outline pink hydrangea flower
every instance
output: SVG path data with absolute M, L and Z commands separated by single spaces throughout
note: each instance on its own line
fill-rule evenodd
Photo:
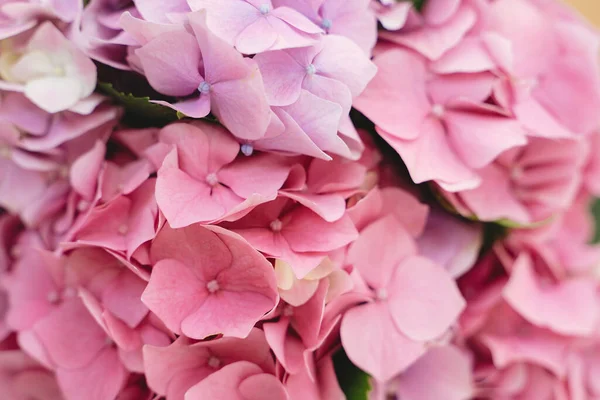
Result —
M 428 0 L 425 5 L 421 15 L 414 8 L 407 11 L 402 8 L 395 8 L 388 10 L 392 15 L 383 14 L 385 23 L 391 24 L 391 28 L 401 27 L 400 31 L 388 32 L 384 31 L 380 33 L 380 37 L 412 49 L 431 60 L 436 60 L 459 43 L 462 39 L 474 26 L 478 20 L 476 8 L 468 2 L 460 0 Z M 409 13 L 406 21 L 402 21 L 405 12 Z
M 24 33 L 18 38 L 13 39 L 8 49 L 3 52 L 3 57 L 6 61 L 2 69 L 0 87 L 5 90 L 22 91 L 28 99 L 41 108 L 50 113 L 54 113 L 76 107 L 80 101 L 91 95 L 96 85 L 96 67 L 89 58 L 71 42 L 50 22 L 45 22 L 37 28 L 33 34 Z M 61 96 L 55 96 L 56 92 L 60 92 Z
M 144 360 L 148 384 L 157 394 L 176 399 L 181 399 L 190 397 L 186 393 L 190 388 L 230 364 L 242 361 L 248 361 L 261 367 L 263 371 L 271 373 L 275 372 L 275 365 L 263 332 L 258 329 L 253 329 L 246 339 L 232 338 L 224 338 L 195 343 L 186 337 L 182 336 L 168 346 L 162 347 L 147 345 L 144 349 Z
M 290 168 L 289 164 L 283 158 L 273 155 L 262 154 L 249 157 L 239 156 L 240 146 L 222 127 L 204 122 L 192 124 L 175 124 L 165 127 L 160 134 L 161 142 L 171 145 L 175 148 L 167 155 L 158 173 L 156 192 L 157 203 L 172 227 L 178 228 L 198 222 L 209 222 L 222 219 L 250 208 L 260 203 L 274 199 L 287 178 Z M 197 207 L 200 201 L 204 207 Z
M 82 5 L 80 1 L 76 0 L 52 0 L 48 1 L 38 0 L 20 1 L 22 0 L 5 0 L 0 5 L 0 39 L 4 39 L 15 36 L 36 26 L 40 21 L 51 20 L 55 22 L 59 25 L 64 25 L 72 23 L 80 16 L 82 9 Z
M 329 34 L 313 47 L 266 52 L 253 57 L 261 71 L 269 104 L 273 106 L 285 106 L 294 103 L 300 96 L 302 88 L 320 97 L 341 105 L 345 113 L 349 112 L 352 98 L 358 96 L 364 89 L 369 81 L 375 76 L 376 68 L 354 43 L 343 37 Z
M 306 16 L 317 25 L 318 25 L 328 34 L 344 36 L 350 39 L 358 45 L 365 53 L 370 55 L 376 41 L 377 33 L 377 25 L 373 13 L 369 11 L 370 0 L 352 0 L 348 1 L 332 0 L 274 0 L 273 3 L 276 7 L 283 6 L 289 7 L 294 9 Z
M 417 254 L 416 243 L 393 216 L 386 216 L 372 223 L 362 230 L 359 238 L 349 247 L 348 260 L 364 280 L 364 290 L 367 302 L 346 312 L 343 318 L 340 332 L 343 346 L 352 361 L 380 381 L 386 381 L 406 369 L 425 353 L 425 342 L 439 338 L 455 321 L 465 304 L 454 282 L 445 270 L 431 261 Z M 365 341 L 372 344 L 368 347 L 364 346 Z
M 54 400 L 58 400 L 63 398 L 54 375 L 20 350 L 17 349 L 13 350 L 6 350 L 0 351 L 0 390 L 6 398 L 17 399 L 36 398 Z
M 142 300 L 173 332 L 193 338 L 201 339 L 217 334 L 242 338 L 247 336 L 256 322 L 276 305 L 277 299 L 276 279 L 271 264 L 238 235 L 218 227 L 193 225 L 185 228 L 174 230 L 166 226 L 161 230 L 152 244 L 151 257 L 154 264 L 149 283 L 142 296 Z
M 357 236 L 357 232 L 349 216 L 345 214 L 338 219 L 330 222 L 325 220 L 310 209 L 280 196 L 274 201 L 260 205 L 246 216 L 235 222 L 224 225 L 244 237 L 253 247 L 271 257 L 281 259 L 288 263 L 298 278 L 303 278 L 323 260 L 327 253 L 343 247 L 355 240 Z
M 270 114 L 260 74 L 256 65 L 252 60 L 245 58 L 226 43 L 210 32 L 206 26 L 204 11 L 187 15 L 194 34 L 181 30 L 160 34 L 136 51 L 148 80 L 154 89 L 163 94 L 180 97 L 193 96 L 193 98 L 176 103 L 173 107 L 184 114 L 196 118 L 202 118 L 212 111 L 233 134 L 242 139 L 258 139 L 265 134 L 269 122 Z
M 308 46 L 315 43 L 323 31 L 303 15 L 288 7 L 274 7 L 270 0 L 187 0 L 193 11 L 206 10 L 208 28 L 218 36 L 244 54 L 257 54 L 265 51 Z
M 247 361 L 239 361 L 228 365 L 216 372 L 210 375 L 199 383 L 195 385 L 186 392 L 186 399 L 193 400 L 199 400 L 207 396 L 216 399 L 247 400 L 251 400 L 263 398 L 267 395 L 270 399 L 277 400 L 287 400 L 288 397 L 284 387 L 278 379 L 273 375 L 266 372 L 257 365 Z
M 459 210 L 464 210 L 465 215 L 475 215 L 479 220 L 490 221 L 506 219 L 522 224 L 529 224 L 542 221 L 568 208 L 574 201 L 582 182 L 582 172 L 588 150 L 584 142 L 575 140 L 554 140 L 538 138 L 532 138 L 526 146 L 509 150 L 501 155 L 490 165 L 478 171 L 481 181 L 480 187 L 448 195 L 451 202 L 456 204 Z
M 379 70 L 375 78 L 355 103 L 356 107 L 375 123 L 379 134 L 398 152 L 407 166 L 413 180 L 418 183 L 433 180 L 447 190 L 454 191 L 474 188 L 480 183 L 476 170 L 489 164 L 503 151 L 526 143 L 525 135 L 516 120 L 505 115 L 502 109 L 485 103 L 492 92 L 494 77 L 487 73 L 472 75 L 451 75 L 429 76 L 426 60 L 410 51 L 398 48 L 384 52 L 374 58 Z M 404 65 L 405 73 L 397 74 L 396 65 Z M 393 103 L 395 112 L 388 111 Z M 486 135 L 480 135 L 481 130 L 485 130 Z

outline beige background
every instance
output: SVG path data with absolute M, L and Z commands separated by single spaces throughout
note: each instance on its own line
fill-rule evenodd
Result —
M 585 16 L 599 27 L 600 27 L 600 0 L 566 0 L 566 2 L 571 4 L 579 9 Z

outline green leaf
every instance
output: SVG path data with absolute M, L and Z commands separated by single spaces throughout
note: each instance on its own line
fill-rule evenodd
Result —
M 591 208 L 592 213 L 594 217 L 595 223 L 595 234 L 593 239 L 592 242 L 594 244 L 600 243 L 600 199 L 597 199 L 593 201 Z
M 160 127 L 177 120 L 182 117 L 174 110 L 164 106 L 150 102 L 150 97 L 137 97 L 130 93 L 122 92 L 114 88 L 112 83 L 98 83 L 98 90 L 114 99 L 117 103 L 123 106 L 125 110 L 124 122 L 128 125 L 136 127 Z
M 366 373 L 354 365 L 348 358 L 346 354 L 343 350 L 339 350 L 333 357 L 334 366 L 339 384 L 346 396 L 347 400 L 368 400 L 368 394 L 371 389 L 370 376 Z
M 421 11 L 425 3 L 425 0 L 412 0 L 415 8 L 419 11 Z

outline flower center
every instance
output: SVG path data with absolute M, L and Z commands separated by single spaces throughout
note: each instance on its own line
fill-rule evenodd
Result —
M 207 362 L 208 366 L 214 369 L 216 369 L 220 367 L 221 363 L 220 359 L 214 356 L 211 356 Z
M 286 305 L 283 309 L 283 315 L 287 317 L 290 317 L 294 315 L 294 311 L 292 306 L 288 305 Z
M 202 82 L 198 87 L 199 92 L 202 94 L 207 94 L 210 92 L 211 86 L 208 82 L 204 81 L 206 82 Z
M 216 173 L 211 173 L 206 176 L 206 182 L 211 186 L 215 186 L 219 183 L 218 180 Z
M 386 288 L 380 288 L 376 290 L 376 298 L 379 300 L 386 300 L 388 297 L 388 293 Z
M 254 149 L 252 144 L 248 143 L 245 143 L 241 145 L 241 152 L 246 156 L 251 156 L 253 153 Z
M 306 73 L 309 75 L 314 75 L 316 72 L 316 68 L 313 64 L 309 64 L 306 68 Z
M 326 30 L 327 30 L 331 29 L 332 25 L 332 21 L 330 19 L 324 18 L 321 23 L 321 27 Z
M 118 228 L 118 233 L 123 236 L 124 235 L 126 235 L 128 231 L 128 226 L 125 224 L 121 224 Z
M 220 286 L 217 280 L 210 280 L 206 285 L 207 290 L 211 293 L 214 293 L 220 289 Z
M 283 224 L 281 220 L 277 219 L 275 219 L 270 223 L 270 227 L 273 232 L 279 232 L 282 230 Z
M 431 113 L 438 118 L 444 117 L 443 116 L 445 112 L 445 108 L 443 105 L 439 104 L 434 104 L 431 109 Z
M 260 4 L 259 10 L 263 16 L 269 14 L 270 10 L 270 8 L 269 4 L 262 4 L 261 6 Z
M 58 292 L 56 291 L 52 291 L 47 294 L 47 301 L 52 304 L 54 304 L 58 303 L 60 296 Z
M 6 159 L 10 158 L 11 154 L 11 151 L 9 147 L 8 146 L 0 145 L 0 157 L 2 158 L 6 158 Z
M 77 295 L 77 291 L 73 288 L 71 287 L 67 287 L 63 292 L 63 297 L 66 298 L 72 298 L 76 296 Z

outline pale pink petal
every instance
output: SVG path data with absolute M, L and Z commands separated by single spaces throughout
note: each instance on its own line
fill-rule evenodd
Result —
M 474 389 L 471 361 L 466 353 L 453 346 L 432 347 L 427 353 L 400 375 L 398 382 L 398 394 L 402 399 L 411 400 L 437 399 L 462 400 L 474 397 Z
M 374 288 L 385 288 L 389 284 L 395 269 L 402 260 L 415 254 L 417 249 L 414 241 L 402 226 L 397 219 L 392 216 L 386 216 L 372 223 L 362 230 L 359 237 L 350 245 L 347 262 L 352 265 L 358 270 L 365 281 Z
M 513 267 L 513 273 L 502 295 L 513 308 L 529 321 L 539 326 L 549 328 L 558 333 L 570 335 L 589 335 L 597 325 L 600 314 L 597 304 L 596 285 L 592 280 L 581 278 L 573 278 L 555 285 L 549 284 L 546 288 L 535 274 L 530 259 L 526 256 L 519 257 Z
M 395 376 L 404 370 L 417 360 L 425 351 L 424 344 L 408 339 L 397 330 L 384 303 L 372 303 L 358 306 L 347 311 L 343 318 L 340 331 L 342 344 L 348 356 L 353 363 L 379 381 L 384 382 Z
M 199 85 L 203 80 L 199 72 L 200 50 L 193 36 L 186 32 L 176 32 L 164 33 L 136 51 L 144 69 L 144 73 L 152 87 L 159 92 L 171 96 L 186 96 L 197 90 Z
M 269 51 L 257 55 L 253 58 L 257 63 L 260 69 L 264 84 L 267 98 L 270 105 L 275 106 L 283 106 L 291 104 L 297 100 L 300 95 L 302 82 L 306 74 L 305 68 L 298 64 L 286 51 Z
M 415 256 L 404 259 L 391 278 L 387 290 L 389 297 L 388 303 L 392 318 L 398 328 L 411 339 L 424 341 L 431 340 L 442 335 L 456 320 L 466 305 L 453 279 L 442 267 L 423 257 Z
M 67 400 L 74 400 L 84 398 L 91 400 L 103 400 L 115 398 L 118 395 L 126 381 L 128 374 L 119 360 L 117 353 L 114 349 L 106 348 L 93 362 L 83 368 L 73 370 L 59 369 L 57 372 L 57 378 L 61 388 L 65 395 Z
M 406 50 L 394 49 L 378 55 L 374 60 L 378 70 L 377 74 L 364 91 L 355 101 L 354 106 L 377 125 L 381 129 L 397 137 L 408 139 L 413 139 L 419 136 L 423 121 L 430 111 L 431 106 L 426 94 L 425 83 L 426 76 L 425 61 L 417 55 Z M 398 74 L 397 65 L 404 65 L 404 73 Z

